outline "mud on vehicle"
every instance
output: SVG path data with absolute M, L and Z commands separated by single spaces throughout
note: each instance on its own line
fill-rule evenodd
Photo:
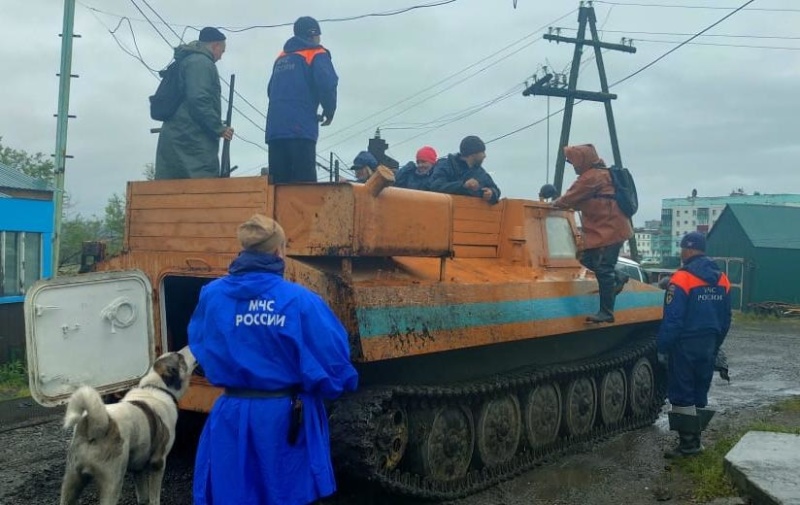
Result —
M 360 373 L 360 391 L 335 402 L 329 410 L 334 464 L 339 470 L 396 492 L 423 498 L 450 498 L 468 494 L 513 476 L 548 457 L 580 448 L 584 443 L 652 423 L 663 403 L 664 383 L 656 368 L 654 334 L 661 317 L 662 292 L 641 282 L 629 281 L 618 298 L 614 324 L 587 326 L 583 318 L 597 307 L 597 282 L 575 259 L 577 229 L 571 212 L 555 210 L 541 202 L 507 198 L 492 206 L 479 199 L 389 187 L 391 175 L 379 169 L 365 185 L 343 183 L 270 185 L 265 177 L 129 182 L 123 254 L 95 263 L 95 272 L 38 284 L 26 299 L 31 385 L 36 399 L 45 405 L 64 402 L 76 384 L 89 384 L 108 394 L 132 386 L 158 354 L 187 345 L 187 325 L 203 285 L 223 275 L 239 250 L 235 227 L 256 212 L 280 221 L 288 236 L 286 277 L 320 293 L 349 332 L 351 356 Z M 180 407 L 207 413 L 220 392 L 197 374 Z

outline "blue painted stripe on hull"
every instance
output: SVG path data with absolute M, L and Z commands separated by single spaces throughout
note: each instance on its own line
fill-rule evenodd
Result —
M 422 331 L 424 325 L 430 331 L 454 330 L 477 326 L 531 322 L 572 317 L 595 312 L 598 306 L 598 296 L 595 294 L 556 298 L 534 299 L 438 306 L 417 306 L 362 308 L 357 309 L 357 314 L 361 339 L 391 334 L 398 331 L 405 332 L 409 330 Z M 660 307 L 663 302 L 663 292 L 623 292 L 616 298 L 616 310 L 621 310 L 654 307 Z

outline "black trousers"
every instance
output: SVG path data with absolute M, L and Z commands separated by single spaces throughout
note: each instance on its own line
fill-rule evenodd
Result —
M 615 268 L 622 245 L 622 242 L 619 243 L 597 248 L 589 249 L 582 252 L 580 262 L 588 269 L 594 272 L 597 279 L 600 295 L 600 312 L 613 313 L 615 297 L 615 286 L 622 281 Z
M 269 174 L 272 183 L 313 182 L 317 182 L 316 167 L 316 141 L 305 139 L 279 139 L 268 142 L 269 150 L 268 154 Z

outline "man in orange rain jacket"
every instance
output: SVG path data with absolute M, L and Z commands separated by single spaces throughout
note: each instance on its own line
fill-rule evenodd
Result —
M 564 151 L 567 162 L 573 166 L 578 178 L 564 195 L 553 202 L 553 206 L 560 208 L 571 208 L 580 211 L 583 241 L 580 261 L 588 269 L 594 272 L 598 282 L 599 289 L 600 307 L 597 313 L 587 317 L 587 322 L 598 323 L 614 323 L 614 307 L 616 294 L 621 290 L 627 278 L 615 270 L 620 250 L 624 242 L 631 237 L 633 232 L 630 221 L 619 208 L 614 196 L 615 192 L 609 171 L 592 144 L 565 146 Z

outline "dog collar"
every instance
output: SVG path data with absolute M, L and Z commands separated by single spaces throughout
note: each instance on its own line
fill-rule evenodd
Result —
M 163 392 L 169 395 L 173 401 L 176 406 L 178 406 L 178 400 L 174 393 L 167 389 L 159 386 L 153 385 L 145 385 L 144 388 L 149 388 L 158 390 Z

